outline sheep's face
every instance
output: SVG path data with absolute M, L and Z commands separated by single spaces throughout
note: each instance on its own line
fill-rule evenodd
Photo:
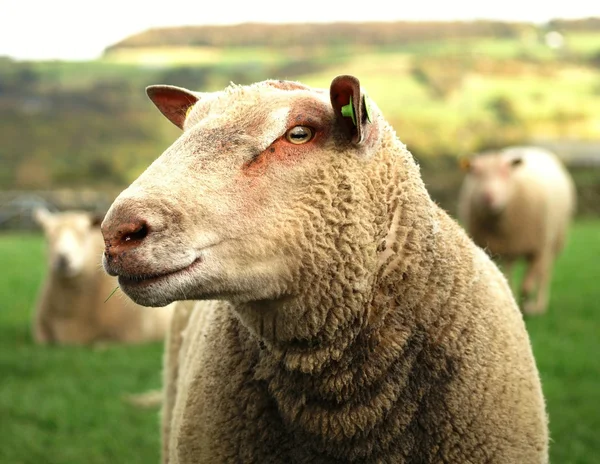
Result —
M 147 306 L 157 306 L 184 299 L 228 299 L 234 301 L 271 300 L 293 296 L 307 268 L 327 269 L 333 265 L 332 254 L 323 250 L 334 249 L 353 212 L 339 211 L 350 195 L 364 221 L 370 220 L 361 203 L 370 199 L 365 172 L 378 137 L 376 107 L 369 108 L 355 77 L 343 76 L 333 82 L 330 92 L 312 89 L 293 82 L 268 81 L 245 87 L 232 87 L 213 94 L 200 94 L 168 86 L 151 87 L 148 91 L 151 98 L 165 116 L 184 130 L 180 138 L 115 200 L 102 226 L 107 248 L 104 257 L 105 270 L 118 277 L 121 288 L 135 301 Z M 343 116 L 341 108 L 349 103 L 355 114 L 356 125 L 346 109 Z M 374 247 L 372 237 L 364 246 Z
M 515 183 L 515 173 L 517 168 L 522 162 L 522 158 L 509 157 L 501 153 L 485 153 L 474 158 L 467 164 L 468 172 L 465 182 L 471 193 L 470 197 L 474 208 L 479 211 L 493 216 L 501 214 L 512 197 Z
M 91 215 L 81 212 L 51 213 L 45 210 L 36 210 L 35 215 L 36 221 L 43 227 L 48 245 L 48 251 L 49 267 L 54 274 L 65 278 L 72 278 L 78 276 L 86 267 L 86 263 L 94 249 L 93 241 L 97 239 L 92 232 L 92 228 L 96 227 L 96 235 L 99 221 L 95 222 Z

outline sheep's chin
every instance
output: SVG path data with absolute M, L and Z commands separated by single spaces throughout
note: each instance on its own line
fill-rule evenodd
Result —
M 174 301 L 181 300 L 190 299 L 192 289 L 196 286 L 195 280 L 195 275 L 199 273 L 199 269 L 202 265 L 202 259 L 198 258 L 186 267 L 154 276 L 139 276 L 127 277 L 122 275 L 118 277 L 118 282 L 120 287 L 124 293 L 137 303 L 144 306 L 164 306 Z
M 505 205 L 494 205 L 490 207 L 488 207 L 487 212 L 488 216 L 493 217 L 499 217 L 503 214 L 505 209 Z
M 78 277 L 82 274 L 82 269 L 78 268 L 69 267 L 63 268 L 59 268 L 53 267 L 53 274 L 59 278 L 67 280 L 74 279 Z
M 118 281 L 122 291 L 134 301 L 143 306 L 164 306 L 174 301 L 191 300 L 225 300 L 235 303 L 244 303 L 250 301 L 279 299 L 285 291 L 286 285 L 280 276 L 289 274 L 282 260 L 275 259 L 264 262 L 246 263 L 243 267 L 239 263 L 227 262 L 223 260 L 215 260 L 213 256 L 202 255 L 202 259 L 198 259 L 188 266 L 175 272 L 167 273 L 154 277 L 138 279 L 119 276 Z
M 478 209 L 481 215 L 486 217 L 493 218 L 497 218 L 501 216 L 504 212 L 506 208 L 506 203 L 501 203 L 489 205 L 481 201 L 478 205 Z

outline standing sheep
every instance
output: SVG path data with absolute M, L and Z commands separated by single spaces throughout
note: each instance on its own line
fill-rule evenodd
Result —
M 513 263 L 520 258 L 525 258 L 529 264 L 521 286 L 522 309 L 527 314 L 543 313 L 547 308 L 552 267 L 555 259 L 564 246 L 568 227 L 575 209 L 575 190 L 571 177 L 555 155 L 544 149 L 532 147 L 511 147 L 495 152 L 487 152 L 466 161 L 463 166 L 467 171 L 459 197 L 459 216 L 474 241 L 499 260 L 507 278 L 511 282 Z
M 35 220 L 43 226 L 48 244 L 48 272 L 39 297 L 34 319 L 33 330 L 34 339 L 37 343 L 74 344 L 85 344 L 103 341 L 134 342 L 164 339 L 172 314 L 172 306 L 164 308 L 144 308 L 135 304 L 122 295 L 114 295 L 106 301 L 117 286 L 116 280 L 103 272 L 100 265 L 104 242 L 99 228 L 100 222 L 88 213 L 73 211 L 53 214 L 43 208 L 35 211 Z
M 352 75 L 334 78 L 329 91 L 313 89 L 296 82 L 266 81 L 247 86 L 231 86 L 221 92 L 198 93 L 170 86 L 151 86 L 146 91 L 161 112 L 184 131 L 181 137 L 114 201 L 102 225 L 106 243 L 104 266 L 109 274 L 118 276 L 122 290 L 139 304 L 162 305 L 177 300 L 213 300 L 178 304 L 167 344 L 163 412 L 163 462 L 171 463 L 469 463 L 546 463 L 548 440 L 545 408 L 538 374 L 524 323 L 506 281 L 495 265 L 429 197 L 413 158 Z

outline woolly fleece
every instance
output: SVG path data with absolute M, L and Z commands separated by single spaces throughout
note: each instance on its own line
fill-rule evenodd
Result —
M 334 79 L 329 92 L 291 82 L 267 81 L 247 86 L 231 86 L 221 92 L 201 94 L 166 86 L 149 88 L 149 95 L 166 117 L 184 130 L 182 137 L 115 200 L 102 226 L 107 245 L 104 264 L 109 274 L 118 275 L 122 289 L 138 303 L 165 304 L 178 299 L 213 300 L 181 303 L 176 308 L 165 354 L 165 399 L 162 417 L 163 462 L 172 464 L 195 463 L 547 463 L 547 420 L 540 382 L 524 322 L 504 277 L 484 252 L 471 241 L 461 227 L 431 200 L 421 179 L 418 166 L 373 102 L 367 121 L 364 96 L 355 77 L 343 76 Z M 314 137 L 291 142 L 290 130 L 299 125 L 314 129 Z M 359 127 L 340 114 L 351 96 Z M 124 235 L 123 230 L 136 230 L 135 235 Z
M 569 227 L 574 215 L 576 200 L 575 186 L 567 170 L 553 153 L 540 147 L 508 147 L 499 151 L 482 153 L 470 160 L 470 170 L 464 179 L 459 198 L 459 216 L 475 243 L 482 247 L 495 259 L 499 261 L 509 281 L 512 277 L 513 264 L 520 259 L 527 260 L 527 269 L 521 284 L 522 309 L 528 314 L 545 312 L 548 304 L 551 276 L 555 260 L 564 247 Z M 492 201 L 494 207 L 485 204 L 482 200 L 486 193 Z
M 38 299 L 33 322 L 33 339 L 40 344 L 89 344 L 99 342 L 117 342 L 132 343 L 164 339 L 172 316 L 173 306 L 162 308 L 147 308 L 139 306 L 119 292 L 113 293 L 117 286 L 116 280 L 103 272 L 100 266 L 104 243 L 98 223 L 94 225 L 92 216 L 86 212 L 72 211 L 54 213 L 38 211 L 38 221 L 43 225 L 48 243 L 48 268 Z M 81 259 L 81 266 L 74 275 L 68 275 L 56 266 L 56 248 L 61 236 L 67 234 L 76 237 L 71 244 L 74 249 L 66 251 L 67 261 Z

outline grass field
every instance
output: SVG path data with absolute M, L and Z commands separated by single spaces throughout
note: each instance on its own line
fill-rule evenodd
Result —
M 30 314 L 43 271 L 44 247 L 42 239 L 36 235 L 2 235 L 0 239 L 0 261 L 2 268 L 0 281 L 0 463 L 158 463 L 159 450 L 158 415 L 156 410 L 137 410 L 123 402 L 122 395 L 160 387 L 161 343 L 133 347 L 85 348 L 45 348 L 32 345 L 29 329 Z M 527 321 L 547 400 L 551 427 L 551 462 L 558 464 L 590 464 L 600 462 L 600 322 L 600 221 L 578 222 L 572 232 L 567 250 L 559 260 L 553 282 L 553 292 L 549 314 Z
M 29 463 L 60 464 L 83 463 L 95 464 L 118 463 L 149 463 L 158 462 L 159 451 L 158 418 L 157 410 L 138 410 L 122 401 L 121 396 L 160 387 L 162 343 L 131 347 L 85 348 L 43 348 L 32 345 L 29 326 L 30 315 L 44 268 L 44 244 L 42 238 L 34 235 L 14 236 L 0 236 L 0 261 L 3 267 L 0 284 L 0 463 L 24 464 Z

